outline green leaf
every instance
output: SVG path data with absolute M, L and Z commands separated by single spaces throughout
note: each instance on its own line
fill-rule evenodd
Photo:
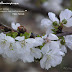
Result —
M 29 33 L 25 32 L 23 35 L 21 32 L 20 36 L 25 36 L 25 40 L 26 39 L 30 38 L 31 34 L 31 32 Z
M 54 33 L 55 34 L 56 34 L 56 30 L 55 29 L 51 29 Z
M 24 36 L 24 34 L 20 33 L 20 36 Z
M 18 33 L 16 32 L 12 32 L 12 37 L 15 38 L 17 37 Z
M 18 33 L 16 32 L 9 32 L 11 33 L 7 33 L 6 36 L 10 36 L 14 38 L 17 37 Z
M 64 37 L 62 36 L 63 37 L 58 37 L 59 39 L 63 39 L 64 41 Z
M 39 35 L 37 35 L 37 37 L 42 37 Z
M 11 33 L 7 33 L 6 36 L 11 36 Z
M 60 43 L 63 45 L 65 45 L 65 40 L 61 40 Z

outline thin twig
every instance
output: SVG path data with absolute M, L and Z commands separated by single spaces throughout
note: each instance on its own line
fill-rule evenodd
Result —
M 11 31 L 18 32 L 16 30 L 12 29 L 12 28 L 0 23 L 0 29 L 3 28 L 8 30 Z M 68 35 L 72 35 L 72 32 L 65 32 L 57 34 L 55 34 L 59 37 Z M 36 36 L 37 35 L 33 33 L 32 35 Z
M 56 34 L 59 38 L 59 36 L 62 37 L 60 36 L 72 35 L 72 32 L 62 32 L 64 33 Z
M 0 23 L 0 29 L 3 29 L 7 31 L 9 30 L 10 31 L 18 32 L 17 31 L 8 26 L 4 25 L 5 24 Z

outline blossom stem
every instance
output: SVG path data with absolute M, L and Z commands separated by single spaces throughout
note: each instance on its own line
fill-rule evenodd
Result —
M 17 32 L 17 31 L 8 26 L 4 25 L 5 24 L 0 23 L 0 29 L 4 29 L 5 32 L 12 31 Z

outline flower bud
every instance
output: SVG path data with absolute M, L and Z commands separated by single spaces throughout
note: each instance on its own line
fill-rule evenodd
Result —
M 61 23 L 66 24 L 67 22 L 67 20 L 65 19 L 61 21 L 63 22 Z
M 60 43 L 63 45 L 65 45 L 65 40 L 61 40 Z
M 57 21 L 54 21 L 53 24 L 53 26 L 57 26 L 58 25 Z
M 27 31 L 25 27 L 23 26 L 19 26 L 18 29 L 19 32 L 22 33 L 26 32 Z

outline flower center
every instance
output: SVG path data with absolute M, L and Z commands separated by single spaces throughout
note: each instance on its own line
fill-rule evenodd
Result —
M 13 44 L 11 42 L 9 48 L 11 50 L 13 50 Z
M 49 40 L 48 38 L 49 37 L 45 38 L 45 43 L 51 42 L 50 38 Z
M 66 24 L 67 22 L 66 18 L 65 20 L 64 18 L 62 21 L 63 24 Z
M 30 49 L 34 54 L 35 52 L 31 47 Z
M 21 47 L 23 48 L 24 47 L 26 43 L 25 44 L 25 40 L 21 41 Z
M 1 44 L 5 44 L 6 42 L 6 40 L 4 38 L 1 42 Z

